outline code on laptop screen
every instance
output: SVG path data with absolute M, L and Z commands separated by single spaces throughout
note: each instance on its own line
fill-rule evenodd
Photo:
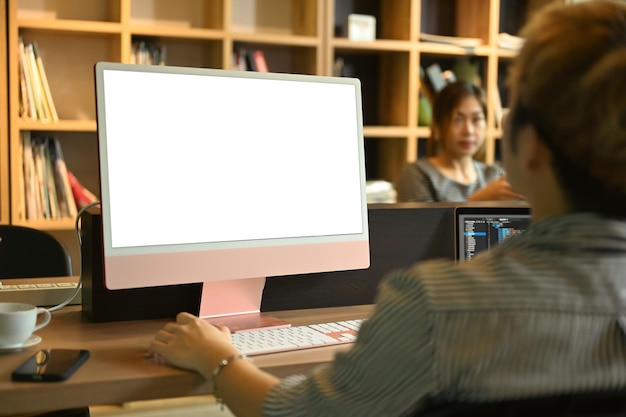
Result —
M 521 234 L 526 231 L 530 224 L 531 217 L 529 211 L 525 213 L 523 211 L 518 213 L 457 213 L 457 232 L 457 259 L 461 261 L 466 260 L 471 260 L 476 254 L 489 249 L 507 239 Z

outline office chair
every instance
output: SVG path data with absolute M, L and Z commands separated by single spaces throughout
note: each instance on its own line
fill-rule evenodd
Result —
M 24 278 L 66 276 L 72 276 L 72 264 L 69 252 L 57 239 L 48 233 L 43 231 L 26 227 L 11 225 L 0 225 L 0 278 Z M 89 407 L 78 408 L 20 415 L 19 417 L 90 417 Z
M 562 394 L 551 396 L 480 403 L 455 402 L 451 403 L 432 401 L 427 401 L 426 406 L 415 413 L 412 417 L 626 417 L 626 391 L 601 391 L 597 392 L 566 394 Z
M 55 238 L 46 232 L 26 227 L 11 225 L 0 225 L 0 278 L 21 278 L 67 276 L 72 275 L 72 267 L 70 255 L 66 248 Z

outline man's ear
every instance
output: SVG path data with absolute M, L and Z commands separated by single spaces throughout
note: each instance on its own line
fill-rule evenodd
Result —
M 520 154 L 524 168 L 529 171 L 533 171 L 538 169 L 542 169 L 550 166 L 551 160 L 551 152 L 545 144 L 539 137 L 534 126 L 528 125 L 520 131 L 521 137 L 518 143 L 523 144 Z

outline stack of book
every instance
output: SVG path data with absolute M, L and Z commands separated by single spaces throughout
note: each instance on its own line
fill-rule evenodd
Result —
M 264 52 L 261 50 L 255 50 L 251 51 L 244 48 L 236 48 L 232 55 L 231 68 L 237 70 L 246 71 L 269 72 L 267 63 Z
M 133 41 L 131 59 L 131 63 L 135 64 L 150 65 L 166 65 L 167 51 L 166 46 L 157 44 L 155 42 L 146 40 Z
M 59 120 L 55 106 L 52 97 L 42 59 L 36 43 L 25 44 L 20 37 L 19 46 L 20 106 L 19 112 L 22 119 L 35 120 L 43 122 L 55 122 Z
M 499 48 L 511 50 L 520 50 L 524 43 L 524 39 L 520 37 L 508 34 L 509 33 L 499 33 L 497 41 Z
M 464 48 L 475 48 L 483 44 L 482 38 L 452 36 L 438 35 L 426 33 L 420 33 L 420 40 L 424 42 L 431 42 L 443 44 L 447 44 L 456 46 Z
M 31 137 L 31 131 L 22 131 L 23 165 L 23 205 L 27 220 L 75 218 L 77 212 L 77 206 L 59 141 L 55 138 L 49 137 Z

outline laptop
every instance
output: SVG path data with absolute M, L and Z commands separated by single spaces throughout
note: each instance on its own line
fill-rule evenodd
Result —
M 494 246 L 507 239 L 522 234 L 530 226 L 531 216 L 530 207 L 473 207 L 461 206 L 455 208 L 455 257 L 457 262 L 469 261 L 477 254 L 483 251 L 489 250 Z

